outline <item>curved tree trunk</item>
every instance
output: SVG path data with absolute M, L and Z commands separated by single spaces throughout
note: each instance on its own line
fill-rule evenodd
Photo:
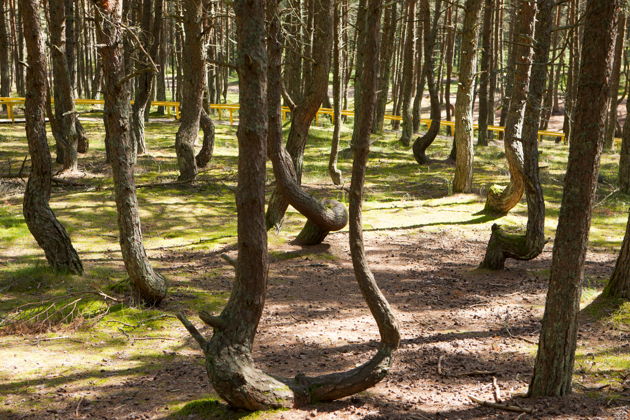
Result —
M 27 93 L 25 103 L 26 131 L 32 166 L 24 195 L 23 212 L 28 227 L 39 245 L 44 251 L 49 264 L 56 270 L 79 274 L 83 274 L 83 267 L 78 255 L 65 229 L 57 219 L 49 205 L 52 173 L 51 158 L 46 136 L 45 123 L 47 95 L 47 75 L 46 56 L 39 18 L 41 12 L 38 0 L 20 0 L 27 53 L 27 65 L 26 75 Z
M 465 4 L 465 11 L 462 34 L 459 76 L 455 113 L 455 143 L 457 148 L 455 174 L 453 181 L 453 193 L 470 193 L 472 189 L 474 152 L 472 111 L 473 101 L 473 84 L 475 77 L 475 69 L 477 49 L 477 43 L 479 32 L 479 18 L 483 0 L 467 0 Z
M 609 282 L 605 288 L 602 294 L 605 297 L 626 299 L 626 300 L 630 299 L 630 217 L 629 217 L 623 242 L 621 248 L 613 273 Z
M 215 138 L 215 127 L 213 121 L 203 108 L 200 114 L 200 125 L 203 131 L 203 140 L 202 147 L 196 156 L 196 164 L 198 168 L 205 168 L 212 158 Z
M 333 0 L 314 0 L 314 11 L 315 30 L 313 40 L 314 45 L 318 45 L 313 52 L 313 63 L 309 72 L 311 77 L 306 84 L 306 92 L 302 101 L 297 105 L 292 113 L 292 120 L 287 142 L 286 148 L 291 157 L 295 171 L 297 185 L 301 184 L 304 153 L 310 126 L 327 94 L 331 54 L 333 39 Z M 280 228 L 289 203 L 276 187 L 270 199 L 266 215 L 266 224 L 268 229 L 275 228 Z
M 370 81 L 361 102 L 369 104 L 362 113 L 361 140 L 354 155 L 352 207 L 355 218 L 351 232 L 351 250 L 357 282 L 379 327 L 381 342 L 378 352 L 366 363 L 349 371 L 314 377 L 299 374 L 293 380 L 271 377 L 254 366 L 251 351 L 259 320 L 264 307 L 267 282 L 267 251 L 264 224 L 265 138 L 267 123 L 265 96 L 266 58 L 264 51 L 264 17 L 261 2 L 235 0 L 239 52 L 241 119 L 239 127 L 239 186 L 237 195 L 239 247 L 238 270 L 231 297 L 221 315 L 216 317 L 204 312 L 199 315 L 205 323 L 213 327 L 215 333 L 208 342 L 181 313 L 179 318 L 204 351 L 208 375 L 217 393 L 234 407 L 252 410 L 299 406 L 321 401 L 330 401 L 360 392 L 374 385 L 386 375 L 391 365 L 393 351 L 398 347 L 400 337 L 396 321 L 389 306 L 368 270 L 363 251 L 360 215 L 360 201 L 375 101 L 377 59 L 375 55 L 370 63 L 373 69 L 366 73 L 365 81 Z M 270 85 L 269 95 L 272 137 L 281 135 L 280 100 L 280 73 L 269 75 L 274 91 Z M 365 47 L 378 51 L 378 29 L 380 21 L 380 0 L 369 0 L 367 19 L 371 27 Z M 278 69 L 281 62 L 281 50 L 279 21 L 275 15 L 271 20 L 270 41 L 271 68 Z M 245 55 L 256 61 L 256 65 L 248 66 L 244 59 Z
M 522 0 L 520 4 L 518 19 L 514 28 L 514 34 L 511 60 L 514 64 L 514 70 L 511 78 L 511 95 L 509 103 L 509 108 L 506 118 L 504 140 L 505 153 L 510 173 L 510 183 L 505 188 L 497 185 L 492 186 L 488 192 L 484 211 L 493 214 L 506 214 L 521 200 L 525 186 L 523 168 L 524 162 L 522 138 L 522 130 L 529 87 L 533 47 L 532 49 L 536 8 L 535 0 Z
M 406 31 L 403 62 L 402 89 L 402 132 L 400 141 L 404 147 L 409 147 L 413 131 L 412 94 L 414 90 L 413 81 L 415 54 L 414 46 L 415 42 L 415 29 L 416 25 L 415 21 L 416 15 L 415 10 L 416 0 L 406 0 L 406 9 L 405 13 L 406 19 Z
M 623 55 L 625 43 L 626 21 L 625 13 L 623 11 L 618 23 L 617 36 L 615 44 L 615 53 L 612 71 L 609 104 L 609 112 L 605 136 L 604 143 L 604 149 L 610 151 L 614 150 L 614 143 L 615 133 L 618 122 L 617 110 L 618 106 L 618 94 L 621 77 L 621 64 L 623 60 Z
M 529 389 L 529 396 L 563 396 L 571 392 L 577 338 L 581 291 L 594 197 L 596 192 L 600 158 L 603 145 L 614 42 L 616 33 L 616 23 L 622 4 L 622 0 L 589 0 L 586 5 L 581 65 L 575 110 L 574 130 L 570 145 L 568 166 L 553 253 L 550 279 L 533 377 Z
M 340 5 L 335 3 L 334 10 L 334 30 L 333 53 L 333 114 L 334 124 L 328 168 L 329 174 L 332 180 L 335 185 L 341 185 L 343 181 L 341 172 L 337 166 L 341 127 L 342 123 L 341 116 L 341 67 L 341 32 Z
M 412 146 L 414 157 L 420 165 L 429 163 L 430 159 L 426 155 L 426 151 L 435 139 L 440 129 L 441 112 L 439 94 L 434 75 L 434 62 L 433 51 L 438 29 L 438 24 L 440 16 L 442 0 L 436 0 L 435 10 L 432 25 L 429 25 L 430 20 L 430 12 L 428 0 L 423 0 L 423 17 L 425 21 L 424 26 L 424 63 L 423 67 L 430 98 L 430 111 L 431 125 L 428 131 L 422 136 L 417 138 Z
M 76 171 L 78 167 L 78 148 L 79 134 L 77 130 L 77 114 L 75 110 L 72 94 L 72 88 L 68 64 L 66 59 L 65 0 L 49 0 L 50 34 L 52 65 L 54 80 L 53 93 L 55 98 L 53 133 L 61 151 L 62 171 Z
M 504 269 L 505 259 L 530 260 L 536 258 L 543 250 L 545 243 L 544 225 L 545 219 L 545 205 L 543 193 L 539 177 L 538 152 L 538 128 L 540 124 L 543 102 L 547 80 L 547 68 L 553 24 L 553 11 L 556 0 L 537 0 L 538 6 L 537 21 L 535 31 L 535 44 L 530 86 L 526 108 L 523 128 L 524 172 L 525 189 L 528 206 L 528 216 L 527 229 L 525 235 L 512 234 L 503 230 L 497 225 L 493 225 L 492 233 L 481 268 L 497 270 Z
M 142 52 L 140 56 L 140 62 L 143 67 L 138 69 L 141 73 L 138 77 L 138 81 L 135 92 L 135 96 L 131 114 L 131 132 L 138 155 L 143 155 L 147 152 L 144 133 L 145 115 L 146 110 L 151 98 L 151 94 L 157 69 L 156 64 L 159 57 L 159 49 L 161 41 L 161 33 L 163 9 L 163 0 L 143 0 L 141 24 L 139 38 L 147 53 Z
M 196 178 L 198 170 L 196 163 L 194 146 L 199 132 L 200 120 L 200 113 L 202 109 L 205 79 L 202 35 L 202 0 L 184 0 L 184 20 L 185 36 L 182 56 L 183 62 L 181 66 L 184 74 L 182 87 L 183 97 L 181 109 L 181 121 L 176 136 L 175 146 L 180 174 L 178 178 L 179 181 L 192 181 Z
M 130 130 L 129 118 L 130 110 L 130 99 L 129 80 L 124 80 L 126 73 L 124 66 L 122 39 L 124 30 L 120 23 L 122 18 L 122 0 L 112 0 L 108 2 L 96 3 L 99 8 L 97 37 L 100 44 L 104 78 L 104 94 L 105 104 L 104 119 L 106 134 L 106 141 L 110 146 L 115 198 L 117 208 L 120 243 L 123 258 L 135 298 L 149 305 L 158 305 L 166 294 L 166 283 L 164 278 L 153 270 L 144 247 L 137 198 L 135 190 L 133 149 L 134 145 Z

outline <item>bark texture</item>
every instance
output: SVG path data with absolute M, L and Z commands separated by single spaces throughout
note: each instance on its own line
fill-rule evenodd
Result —
M 480 146 L 488 146 L 488 128 L 489 113 L 494 111 L 490 107 L 490 95 L 494 95 L 494 92 L 490 90 L 490 82 L 493 65 L 493 50 L 492 45 L 494 5 L 495 0 L 484 0 L 483 28 L 482 33 L 482 49 L 480 65 L 479 84 L 479 93 L 478 140 L 477 144 Z
M 629 217 L 623 242 L 621 248 L 613 273 L 609 282 L 601 295 L 607 297 L 624 299 L 626 300 L 630 299 L 630 217 Z
M 183 99 L 181 109 L 181 122 L 176 137 L 175 147 L 180 174 L 178 181 L 192 181 L 196 178 L 198 170 L 196 163 L 194 146 L 199 132 L 200 122 L 200 114 L 202 110 L 205 79 L 202 32 L 202 0 L 184 0 L 184 19 L 185 37 L 182 57 L 183 81 Z
M 26 132 L 31 163 L 31 170 L 24 195 L 23 212 L 27 226 L 40 247 L 44 250 L 47 260 L 53 269 L 78 274 L 83 274 L 82 264 L 66 230 L 57 219 L 49 205 L 51 190 L 52 169 L 51 158 L 46 135 L 45 125 L 47 94 L 47 69 L 43 38 L 39 18 L 41 11 L 38 0 L 20 0 L 22 22 L 25 32 L 25 42 L 27 50 L 27 66 L 26 76 L 27 92 L 25 104 Z
M 332 180 L 335 185 L 341 185 L 343 181 L 341 172 L 337 166 L 341 128 L 342 124 L 341 113 L 341 90 L 342 86 L 341 63 L 341 33 L 342 29 L 341 24 L 340 4 L 334 5 L 334 24 L 333 57 L 333 61 L 332 65 L 333 69 L 333 123 L 334 125 L 328 167 L 329 174 Z
M 528 220 L 525 235 L 509 233 L 497 225 L 493 225 L 491 237 L 481 267 L 486 269 L 499 270 L 504 268 L 506 259 L 511 258 L 519 260 L 530 260 L 540 255 L 546 242 L 544 230 L 545 214 L 545 202 L 539 176 L 538 147 L 538 129 L 541 117 L 543 99 L 547 78 L 547 65 L 550 48 L 553 19 L 554 0 L 537 0 L 538 11 L 535 32 L 536 38 L 529 91 L 525 114 L 522 137 L 524 153 L 523 177 L 528 208 Z
M 413 131 L 412 96 L 414 89 L 413 82 L 415 55 L 415 29 L 416 25 L 415 21 L 416 15 L 415 10 L 416 0 L 406 0 L 406 9 L 405 13 L 406 19 L 406 32 L 405 39 L 402 75 L 402 132 L 400 141 L 404 147 L 409 147 Z
M 99 10 L 97 37 L 101 46 L 100 51 L 102 59 L 104 81 L 103 90 L 105 103 L 104 116 L 106 135 L 106 141 L 110 146 L 115 198 L 117 209 L 120 245 L 126 269 L 130 279 L 134 298 L 149 305 L 158 305 L 166 294 L 166 281 L 161 275 L 153 270 L 143 244 L 143 239 L 134 179 L 134 142 L 130 132 L 130 83 L 126 76 L 123 53 L 122 0 L 114 0 L 107 2 L 94 1 Z
M 524 159 L 522 139 L 522 132 L 525 108 L 528 95 L 532 62 L 533 42 L 536 8 L 536 0 L 521 0 L 514 34 L 512 52 L 513 72 L 510 77 L 511 95 L 505 124 L 504 147 L 510 174 L 510 183 L 504 187 L 495 184 L 489 189 L 485 206 L 485 212 L 493 214 L 507 214 L 521 199 L 525 189 L 524 174 Z
M 453 181 L 453 193 L 470 193 L 472 189 L 474 152 L 473 137 L 473 118 L 472 114 L 473 98 L 473 84 L 475 77 L 475 71 L 477 48 L 477 43 L 479 32 L 479 19 L 482 6 L 482 0 L 467 0 L 465 4 L 465 11 L 462 34 L 459 76 L 459 80 L 455 110 L 455 141 L 457 151 L 455 173 Z
M 530 396 L 562 396 L 571 392 L 577 335 L 579 306 L 594 195 L 596 191 L 600 157 L 603 143 L 610 78 L 617 19 L 620 12 L 621 0 L 589 0 L 586 5 L 582 54 L 577 101 L 575 109 L 574 133 L 570 144 L 569 159 L 553 254 L 549 286 L 533 377 L 529 389 Z

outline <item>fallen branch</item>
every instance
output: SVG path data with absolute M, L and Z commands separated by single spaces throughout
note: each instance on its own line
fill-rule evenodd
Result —
M 438 359 L 437 369 L 438 375 L 443 376 L 442 364 L 443 358 L 444 360 L 444 355 L 440 355 Z
M 493 394 L 495 401 L 495 402 L 499 403 L 502 402 L 501 393 L 496 377 L 493 376 L 492 379 L 493 390 Z
M 469 399 L 475 403 L 479 404 L 479 405 L 488 407 L 502 410 L 507 411 L 522 413 L 532 414 L 534 410 L 530 408 L 525 408 L 517 406 L 502 404 L 494 403 L 487 401 L 481 400 L 469 395 Z

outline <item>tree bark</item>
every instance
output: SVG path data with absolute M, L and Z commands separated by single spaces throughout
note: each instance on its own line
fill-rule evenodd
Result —
M 137 71 L 141 72 L 137 79 L 137 87 L 131 113 L 131 132 L 137 153 L 137 155 L 143 155 L 147 151 L 144 133 L 145 115 L 146 108 L 150 101 L 155 77 L 157 70 L 156 63 L 159 58 L 159 51 L 161 40 L 161 33 L 163 9 L 163 0 L 143 0 L 142 6 L 141 31 L 138 37 L 146 53 L 144 51 L 140 53 Z
M 393 54 L 395 49 L 395 39 L 397 23 L 397 2 L 391 2 L 387 8 L 384 19 L 385 25 L 383 32 L 383 46 L 380 59 L 381 63 L 381 69 L 379 79 L 379 88 L 377 104 L 376 116 L 373 130 L 377 133 L 382 132 L 384 127 L 384 118 L 389 97 L 391 71 Z
M 102 60 L 104 79 L 104 94 L 105 104 L 104 117 L 106 140 L 111 149 L 111 161 L 118 218 L 119 237 L 123 259 L 131 284 L 134 298 L 148 305 L 158 305 L 166 295 L 166 281 L 161 275 L 153 270 L 143 244 L 143 239 L 134 179 L 134 144 L 130 131 L 130 82 L 126 78 L 123 54 L 122 0 L 112 0 L 105 2 L 93 0 L 99 11 L 97 18 L 98 24 L 97 34 Z
M 293 379 L 271 377 L 254 366 L 251 351 L 256 331 L 264 306 L 267 283 L 267 251 L 264 218 L 265 140 L 268 124 L 266 98 L 267 93 L 270 106 L 270 137 L 281 137 L 280 101 L 280 72 L 268 74 L 275 89 L 266 91 L 265 79 L 267 74 L 264 46 L 264 17 L 261 3 L 250 0 L 235 0 L 239 57 L 241 119 L 239 127 L 239 186 L 237 196 L 239 248 L 238 269 L 231 297 L 221 315 L 216 317 L 204 312 L 199 315 L 205 323 L 213 327 L 215 333 L 208 342 L 181 313 L 179 318 L 204 351 L 208 374 L 215 390 L 232 406 L 252 410 L 300 406 L 320 401 L 330 401 L 360 392 L 374 385 L 386 375 L 391 365 L 393 351 L 397 348 L 400 340 L 396 319 L 368 270 L 363 253 L 360 214 L 361 191 L 369 138 L 375 103 L 378 38 L 381 5 L 379 0 L 370 0 L 366 17 L 371 29 L 363 45 L 374 50 L 370 63 L 374 70 L 365 72 L 363 103 L 370 102 L 356 117 L 362 118 L 360 151 L 354 154 L 360 157 L 353 166 L 353 192 L 352 207 L 355 218 L 351 232 L 351 251 L 358 284 L 378 325 L 381 336 L 381 345 L 370 361 L 349 371 L 314 377 L 299 374 Z M 278 69 L 281 63 L 280 29 L 278 20 L 275 16 L 271 21 L 270 40 L 271 68 Z M 247 64 L 244 57 L 250 57 Z
M 441 10 L 442 0 L 436 0 L 433 22 L 430 26 L 431 17 L 428 0 L 423 0 L 422 6 L 424 14 L 424 64 L 423 68 L 430 97 L 430 111 L 431 125 L 428 131 L 424 135 L 419 137 L 415 140 L 412 148 L 415 160 L 421 165 L 427 164 L 430 160 L 426 155 L 426 151 L 433 142 L 440 130 L 441 108 L 438 89 L 434 74 L 434 56 L 433 52 L 438 30 L 438 26 Z
M 626 21 L 625 13 L 622 13 L 618 22 L 617 37 L 615 44 L 615 52 L 610 86 L 609 101 L 609 112 L 604 141 L 604 149 L 611 152 L 614 148 L 614 143 L 615 133 L 618 123 L 617 109 L 619 104 L 618 99 L 618 93 L 620 85 L 621 73 L 621 65 L 623 58 L 623 54 L 625 43 Z
M 5 7 L 5 1 L 0 1 L 0 96 L 6 97 L 10 96 L 11 88 L 10 67 L 9 54 L 10 48 L 6 21 L 7 11 Z
M 630 118 L 627 118 L 624 124 L 620 154 L 620 158 L 618 178 L 620 189 L 624 194 L 630 194 Z M 626 109 L 629 116 L 630 114 L 630 100 L 626 104 Z
M 479 19 L 482 6 L 482 0 L 467 0 L 465 4 L 465 11 L 462 34 L 459 77 L 455 113 L 455 140 L 457 151 L 455 173 L 453 181 L 453 193 L 468 193 L 472 192 L 473 168 L 473 161 L 474 157 L 472 108 L 473 104 L 473 82 L 475 78 L 475 69 L 477 49 L 477 42 L 479 34 Z
M 58 145 L 58 152 L 61 151 L 62 171 L 68 171 L 72 172 L 78 170 L 78 152 L 79 134 L 77 130 L 77 119 L 72 93 L 72 84 L 66 54 L 66 21 L 65 0 L 49 0 L 50 34 L 52 64 L 54 80 L 53 91 L 55 101 L 54 112 L 54 120 L 51 125 Z
M 342 123 L 341 116 L 341 86 L 342 82 L 341 77 L 341 32 L 343 28 L 341 27 L 340 4 L 334 4 L 334 29 L 333 52 L 333 114 L 334 112 L 333 121 L 334 126 L 328 165 L 328 171 L 332 181 L 336 185 L 341 185 L 343 181 L 341 172 L 337 166 L 341 127 Z
M 535 0 L 522 0 L 520 4 L 518 19 L 514 27 L 514 34 L 511 60 L 514 66 L 509 85 L 511 92 L 510 102 L 505 124 L 504 147 L 510 173 L 510 183 L 505 188 L 498 185 L 492 186 L 488 192 L 485 207 L 485 212 L 495 214 L 507 214 L 521 199 L 525 188 L 524 177 L 524 161 L 522 135 L 525 108 L 528 94 L 532 61 L 534 31 L 536 8 Z
M 310 126 L 318 111 L 327 93 L 328 87 L 328 79 L 333 39 L 333 11 L 332 0 L 313 0 L 315 4 L 314 9 L 315 32 L 313 42 L 318 46 L 313 51 L 313 62 L 311 68 L 307 73 L 312 77 L 306 84 L 306 91 L 302 102 L 298 103 L 292 113 L 292 121 L 287 141 L 286 148 L 293 162 L 297 185 L 301 184 L 304 153 Z M 280 228 L 289 203 L 276 187 L 270 199 L 266 215 L 267 229 Z
M 25 103 L 26 132 L 31 163 L 31 170 L 24 195 L 23 212 L 27 226 L 40 247 L 44 250 L 47 260 L 53 269 L 81 275 L 83 271 L 83 266 L 66 230 L 56 217 L 49 205 L 52 174 L 51 157 L 47 141 L 45 123 L 47 96 L 47 68 L 43 37 L 39 19 L 41 11 L 38 0 L 20 0 L 23 27 L 25 31 L 25 41 L 27 49 L 27 70 L 26 74 L 27 92 Z
M 562 396 L 571 392 L 573 370 L 575 357 L 581 289 L 591 219 L 593 200 L 595 195 L 605 128 L 607 105 L 617 19 L 620 12 L 621 0 L 589 0 L 586 5 L 582 56 L 575 111 L 574 133 L 570 143 L 569 159 L 553 254 L 549 286 L 533 377 L 529 389 L 529 396 Z
M 416 15 L 415 10 L 416 0 L 406 0 L 406 9 L 405 13 L 406 19 L 406 31 L 403 62 L 402 89 L 402 133 L 400 139 L 401 144 L 405 147 L 409 147 L 413 131 L 412 95 L 413 91 L 413 80 L 415 56 L 415 52 L 414 48 L 415 42 L 415 29 L 416 25 L 415 21 Z
M 522 134 L 524 155 L 524 165 L 523 172 L 528 208 L 528 220 L 525 235 L 514 234 L 507 232 L 495 224 L 492 228 L 492 233 L 481 268 L 496 270 L 503 269 L 507 258 L 511 258 L 519 260 L 531 260 L 541 254 L 545 244 L 545 234 L 544 230 L 545 214 L 545 202 L 539 176 L 538 151 L 538 129 L 542 111 L 542 104 L 547 80 L 547 72 L 553 21 L 553 11 L 556 0 L 537 0 L 538 10 L 535 31 L 535 43 L 530 85 L 525 114 Z
M 203 138 L 202 147 L 195 158 L 197 167 L 200 168 L 206 168 L 213 155 L 215 136 L 215 127 L 213 121 L 203 108 L 200 114 L 200 125 L 203 131 Z
M 185 33 L 182 68 L 183 72 L 183 99 L 181 109 L 181 122 L 176 137 L 176 152 L 180 173 L 178 181 L 192 181 L 196 178 L 198 170 L 196 163 L 194 146 L 198 135 L 200 122 L 200 113 L 202 109 L 205 78 L 202 35 L 202 0 L 185 0 L 184 5 L 184 21 Z
M 479 146 L 488 146 L 488 135 L 489 113 L 495 111 L 489 108 L 490 102 L 490 95 L 495 95 L 490 90 L 490 79 L 493 68 L 493 56 L 494 52 L 492 48 L 493 22 L 494 11 L 493 6 L 496 0 L 484 0 L 484 8 L 482 38 L 482 49 L 480 65 L 479 86 L 478 143 Z
M 630 217 L 629 217 L 624 238 L 621 248 L 613 273 L 609 282 L 605 288 L 602 294 L 604 297 L 630 300 Z

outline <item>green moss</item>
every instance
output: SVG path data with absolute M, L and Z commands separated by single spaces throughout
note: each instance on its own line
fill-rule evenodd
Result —
M 284 411 L 280 409 L 272 410 L 251 412 L 243 410 L 236 410 L 214 398 L 207 398 L 205 399 L 189 402 L 179 408 L 179 405 L 175 407 L 176 411 L 169 415 L 167 419 L 203 419 L 226 420 L 231 420 L 242 419 L 246 420 L 263 419 L 269 415 Z

